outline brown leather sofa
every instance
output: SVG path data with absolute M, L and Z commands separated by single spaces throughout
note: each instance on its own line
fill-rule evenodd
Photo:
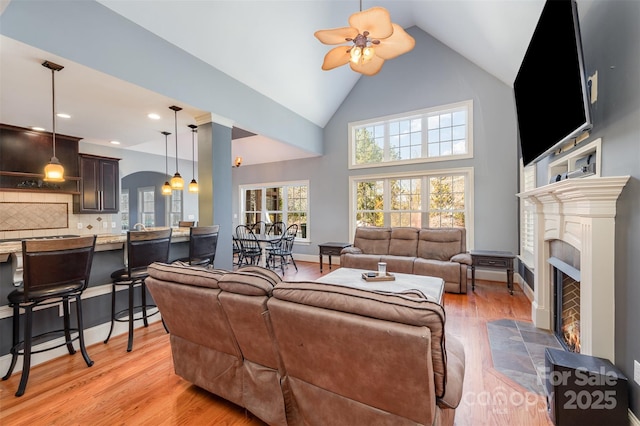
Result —
M 452 293 L 467 293 L 467 270 L 472 261 L 470 254 L 466 251 L 466 228 L 424 228 L 402 227 L 358 227 L 355 233 L 353 246 L 343 249 L 341 253 L 341 266 L 376 271 L 378 262 L 387 262 L 387 272 L 395 272 L 439 277 L 445 280 L 445 291 Z
M 150 266 L 147 284 L 169 331 L 175 371 L 181 377 L 246 409 L 270 425 L 368 425 L 372 424 L 415 425 L 454 425 L 455 410 L 461 398 L 465 364 L 463 347 L 459 341 L 445 332 L 445 314 L 442 306 L 417 295 L 382 293 L 317 282 L 282 282 L 277 274 L 259 267 L 249 267 L 231 272 L 174 264 L 170 265 L 155 263 Z

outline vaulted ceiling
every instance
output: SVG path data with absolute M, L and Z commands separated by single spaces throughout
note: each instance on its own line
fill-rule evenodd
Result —
M 101 4 L 321 127 L 325 126 L 359 78 L 369 78 L 353 72 L 347 66 L 325 72 L 320 69 L 324 55 L 331 47 L 322 44 L 312 36 L 316 30 L 346 26 L 352 13 L 375 6 L 383 6 L 389 10 L 392 21 L 406 28 L 417 26 L 511 87 L 543 6 L 545 0 L 386 0 L 382 1 L 336 0 L 166 0 L 160 1 L 98 0 Z M 173 100 L 82 66 L 76 66 L 72 77 L 75 95 L 65 94 L 65 106 L 82 113 L 83 119 L 59 123 L 61 133 L 84 136 L 88 142 L 103 144 L 120 137 L 100 125 L 108 121 L 104 114 L 117 114 L 123 139 L 136 141 L 126 148 L 163 154 L 164 143 L 158 145 L 157 131 L 152 135 L 134 129 L 140 116 L 132 117 L 138 108 L 148 113 L 154 106 L 170 104 Z M 1 35 L 0 42 L 0 122 L 30 126 L 40 119 L 50 123 L 50 110 L 41 106 L 50 102 L 50 80 L 33 63 L 33 58 L 47 53 Z M 263 156 L 259 159 L 251 159 L 251 137 L 234 141 L 234 152 L 245 157 L 245 164 L 278 160 Z M 195 116 L 208 112 L 183 105 L 185 111 L 179 115 L 181 129 Z M 306 156 L 304 152 L 292 147 L 289 152 L 279 150 L 283 159 Z M 163 118 L 168 131 L 173 129 L 173 112 Z M 188 132 L 182 132 L 180 143 L 190 146 L 192 141 Z M 4 11 L 12 12 L 5 0 L 0 3 Z M 181 149 L 185 158 L 190 158 L 190 150 Z M 65 84 L 63 74 L 59 72 L 60 85 Z

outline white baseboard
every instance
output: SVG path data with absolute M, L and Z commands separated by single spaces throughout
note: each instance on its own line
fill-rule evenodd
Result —
M 88 354 L 91 358 L 91 350 L 90 346 L 98 343 L 102 344 L 108 334 L 110 326 L 110 321 L 85 330 L 84 335 Z M 65 346 L 48 351 L 32 355 L 31 362 L 32 367 L 65 355 L 69 355 L 66 346 Z M 115 322 L 114 329 L 108 344 L 112 344 L 112 339 L 116 336 L 128 333 L 128 323 L 124 322 Z M 7 372 L 11 361 L 11 353 L 0 357 L 0 371 Z M 58 345 L 64 342 L 62 337 L 33 347 L 34 351 L 44 348 Z M 23 363 L 23 357 L 19 356 L 13 375 L 22 371 Z M 148 318 L 149 325 L 161 320 L 160 314 Z M 73 356 L 82 356 L 79 351 L 78 341 L 74 341 L 74 346 L 78 352 Z M 135 318 L 141 318 L 141 313 L 136 313 Z M 137 328 L 144 327 L 141 321 Z M 122 349 L 126 352 L 126 342 Z

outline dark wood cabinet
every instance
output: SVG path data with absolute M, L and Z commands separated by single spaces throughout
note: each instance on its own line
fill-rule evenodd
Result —
M 64 168 L 65 181 L 53 183 L 43 181 L 44 175 L 44 167 L 49 161 L 53 153 L 52 133 L 35 131 L 29 129 L 0 123 L 0 188 L 4 191 L 28 191 L 68 193 L 77 194 L 79 178 L 78 167 L 78 143 L 81 138 L 66 135 L 56 134 L 56 156 Z
M 81 180 L 80 189 L 80 195 L 74 196 L 74 213 L 117 213 L 119 209 L 119 159 L 115 158 L 97 156 L 86 154 L 79 154 L 79 168 Z

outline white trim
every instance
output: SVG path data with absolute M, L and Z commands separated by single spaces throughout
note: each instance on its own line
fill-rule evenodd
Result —
M 454 103 L 384 116 L 348 123 L 348 156 L 347 161 L 348 169 L 374 168 L 410 164 L 439 162 L 473 158 L 473 121 L 474 111 L 472 98 Z M 467 116 L 466 131 L 466 139 L 467 152 L 463 154 L 438 156 L 434 157 L 424 156 L 419 158 L 394 161 L 385 161 L 378 163 L 355 164 L 354 136 L 356 128 L 371 125 L 388 124 L 388 122 L 404 119 L 421 118 L 424 120 L 430 116 L 443 114 L 448 112 L 458 111 L 466 107 Z M 425 126 L 421 131 L 424 145 L 424 143 L 428 130 Z
M 365 175 L 349 176 L 349 235 L 355 235 L 355 229 L 356 227 L 354 214 L 356 205 L 355 200 L 356 195 L 354 189 L 355 183 L 359 181 L 381 179 L 412 177 L 422 177 L 452 175 L 465 175 L 465 219 L 467 250 L 472 250 L 474 247 L 474 167 L 461 167 L 463 168 L 440 169 L 436 169 L 389 173 Z
M 309 226 L 311 222 L 311 189 L 309 180 L 296 180 L 294 181 L 286 181 L 262 183 L 244 184 L 238 186 L 239 217 L 237 219 L 239 224 L 244 223 L 244 217 L 246 212 L 245 207 L 245 191 L 258 188 L 264 189 L 278 187 L 307 186 L 307 207 L 306 214 L 307 221 L 306 234 L 306 238 L 296 238 L 294 244 L 303 244 L 311 242 L 311 227 Z M 263 211 L 266 211 L 266 205 L 263 205 Z M 283 216 L 283 221 L 287 222 Z M 288 203 L 288 196 L 285 196 L 287 200 Z M 286 213 L 289 213 L 288 208 Z

